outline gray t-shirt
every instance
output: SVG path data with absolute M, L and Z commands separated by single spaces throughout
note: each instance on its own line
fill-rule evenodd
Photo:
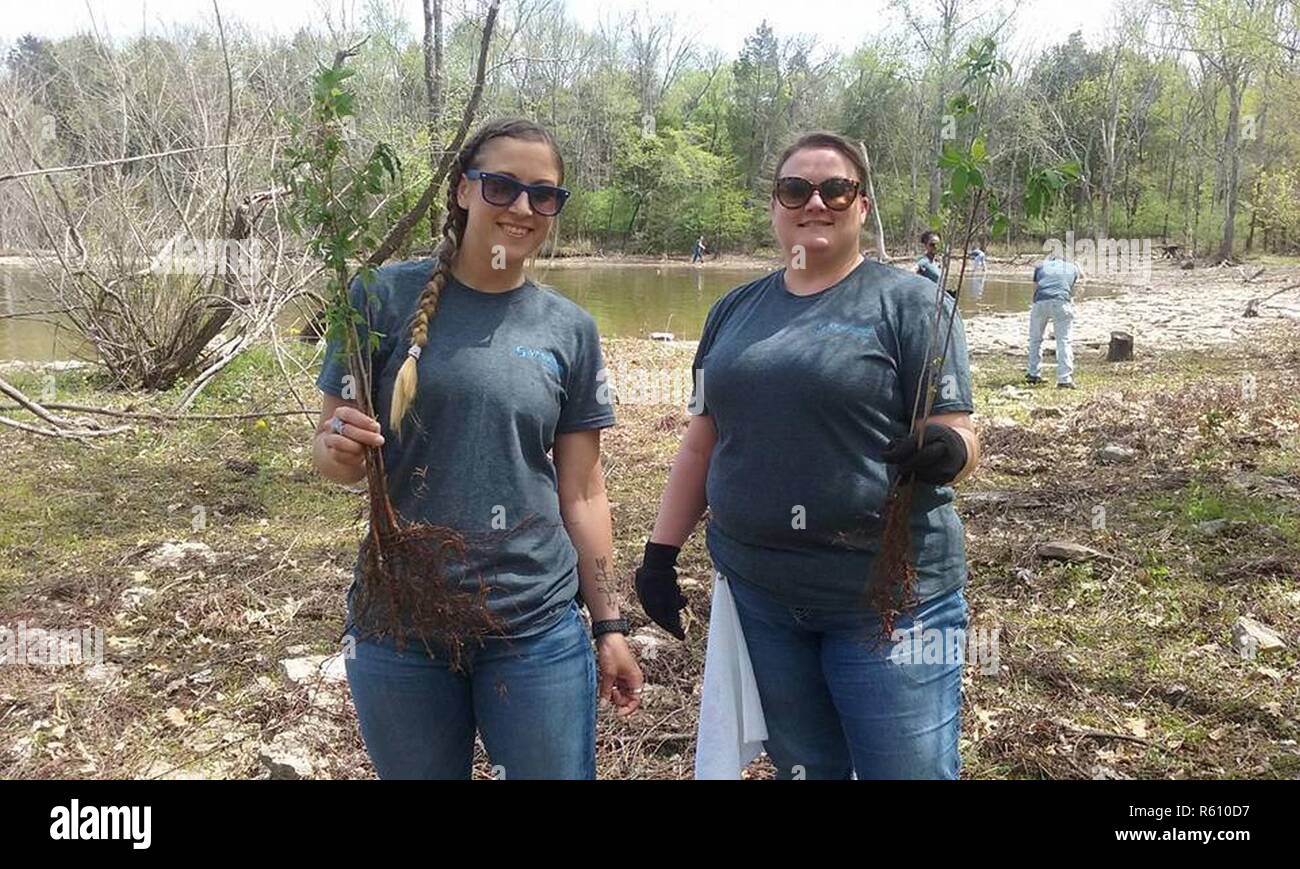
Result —
M 1033 302 L 1048 301 L 1069 301 L 1072 296 L 1073 288 L 1080 274 L 1080 270 L 1075 263 L 1058 259 L 1047 259 L 1036 267 L 1033 276 L 1035 287 Z
M 800 297 L 787 291 L 782 269 L 730 291 L 709 312 L 695 360 L 697 390 L 691 410 L 712 415 L 718 435 L 707 475 L 708 549 L 719 571 L 766 588 L 790 606 L 844 609 L 863 604 L 879 539 L 892 469 L 879 457 L 890 439 L 907 434 L 920 374 L 930 345 L 936 286 L 926 279 L 867 259 L 843 280 L 824 291 Z M 966 575 L 963 529 L 953 505 L 953 488 L 916 484 L 911 524 L 918 574 L 917 597 L 925 601 L 962 585 Z M 956 320 L 932 413 L 973 411 L 967 350 L 961 318 Z M 953 312 L 953 299 L 944 293 L 944 326 Z
M 479 292 L 453 279 L 444 287 L 418 366 L 418 390 L 399 437 L 387 424 L 394 380 L 410 346 L 409 321 L 434 266 L 430 259 L 382 266 L 368 290 L 352 286 L 352 304 L 369 313 L 371 328 L 382 337 L 373 355 L 372 402 L 383 425 L 383 456 L 393 505 L 403 518 L 457 529 L 470 543 L 465 561 L 453 564 L 452 580 L 473 589 L 481 578 L 489 587 L 489 606 L 504 622 L 506 636 L 523 636 L 544 630 L 561 616 L 578 591 L 577 555 L 560 516 L 556 471 L 549 453 L 558 434 L 614 425 L 596 324 L 589 313 L 551 289 L 529 281 L 505 293 Z M 342 395 L 347 360 L 331 342 L 317 384 L 324 393 Z M 348 594 L 350 623 L 353 588 Z

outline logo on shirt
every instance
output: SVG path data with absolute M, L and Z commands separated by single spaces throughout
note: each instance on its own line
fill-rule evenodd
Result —
M 874 328 L 867 326 L 860 326 L 833 321 L 820 323 L 814 330 L 814 334 L 844 334 L 852 336 L 864 341 L 877 342 L 878 337 Z
M 514 349 L 515 355 L 522 358 L 534 360 L 555 374 L 557 378 L 561 376 L 560 365 L 554 354 L 550 351 L 521 345 L 517 345 Z

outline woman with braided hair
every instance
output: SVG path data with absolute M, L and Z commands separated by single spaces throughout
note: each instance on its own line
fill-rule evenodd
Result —
M 614 423 L 595 322 L 581 307 L 524 276 L 524 263 L 538 251 L 568 196 L 559 151 L 548 131 L 526 120 L 500 120 L 483 125 L 463 145 L 449 173 L 443 239 L 433 259 L 398 262 L 378 269 L 370 287 L 353 286 L 352 305 L 364 314 L 360 347 L 372 346 L 371 400 L 381 421 L 363 414 L 349 397 L 348 363 L 332 341 L 318 382 L 324 406 L 313 445 L 314 464 L 325 478 L 351 484 L 363 477 L 365 448 L 381 447 L 392 504 L 404 519 L 452 529 L 468 543 L 435 580 L 487 591 L 487 605 L 499 629 L 455 662 L 419 644 L 404 648 L 356 629 L 356 579 L 348 592 L 348 628 L 361 636 L 345 665 L 366 747 L 380 778 L 468 778 L 476 730 L 499 778 L 595 778 L 596 695 L 628 714 L 638 707 L 642 676 L 627 644 L 614 583 L 611 522 L 600 459 L 600 430 Z M 590 611 L 596 654 L 580 616 L 578 595 Z

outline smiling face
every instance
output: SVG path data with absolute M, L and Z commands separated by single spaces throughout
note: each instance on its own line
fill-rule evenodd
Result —
M 484 199 L 480 187 L 483 182 L 462 177 L 457 188 L 457 203 L 468 212 L 464 239 L 461 245 L 461 255 L 492 258 L 497 245 L 501 245 L 510 264 L 520 263 L 535 253 L 543 243 L 555 218 L 541 215 L 533 210 L 526 191 L 521 191 L 512 203 L 506 206 L 492 205 Z M 474 168 L 512 177 L 526 184 L 561 185 L 560 168 L 549 145 L 544 142 L 501 136 L 485 143 L 474 158 Z
M 866 197 L 860 196 L 844 211 L 835 211 L 826 207 L 819 193 L 814 193 L 802 208 L 788 209 L 772 198 L 769 204 L 774 234 L 788 262 L 795 255 L 796 247 L 801 245 L 808 258 L 829 261 L 852 258 L 857 255 L 861 228 L 868 213 L 869 205 Z M 833 177 L 861 180 L 853 164 L 835 148 L 810 147 L 796 151 L 778 169 L 775 177 L 798 176 L 816 184 Z

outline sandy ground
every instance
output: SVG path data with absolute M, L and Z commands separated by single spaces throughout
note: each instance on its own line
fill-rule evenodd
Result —
M 1300 281 L 1300 265 L 1271 266 L 1254 282 L 1244 282 L 1236 268 L 1200 268 L 1188 271 L 1157 265 L 1152 268 L 1150 284 L 1122 286 L 1113 297 L 1090 299 L 1076 304 L 1072 344 L 1078 353 L 1107 345 L 1112 330 L 1126 331 L 1134 336 L 1136 356 L 1158 351 L 1199 349 L 1242 341 L 1275 340 L 1279 318 L 1300 321 L 1300 289 L 1285 292 L 1259 306 L 1259 317 L 1243 317 L 1248 302 Z M 966 320 L 967 341 L 972 353 L 1024 353 L 1027 347 L 1029 311 L 1010 313 L 988 313 Z M 1012 274 L 997 268 L 990 275 Z M 1246 267 L 1247 276 L 1259 267 Z

